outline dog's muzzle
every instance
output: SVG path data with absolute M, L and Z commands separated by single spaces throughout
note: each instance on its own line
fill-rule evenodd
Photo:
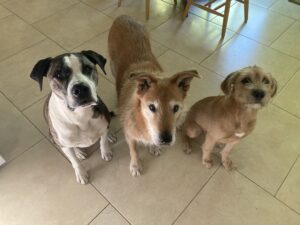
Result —
M 256 89 L 254 90 L 253 90 L 251 94 L 252 94 L 252 95 L 255 99 L 258 104 L 265 96 L 265 92 L 262 90 Z
M 172 138 L 173 140 L 172 134 L 168 132 L 164 132 L 160 134 L 159 137 L 159 141 L 161 145 L 170 145 L 172 142 Z
M 89 87 L 83 83 L 79 83 L 77 84 L 76 84 L 72 87 L 71 92 L 72 96 L 75 101 L 77 106 L 83 106 L 91 104 L 95 102 L 95 101 L 92 97 L 91 91 Z

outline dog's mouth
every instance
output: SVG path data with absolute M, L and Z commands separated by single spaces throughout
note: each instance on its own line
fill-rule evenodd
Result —
M 73 111 L 77 108 L 86 108 L 97 105 L 99 103 L 97 99 L 97 101 L 93 100 L 85 100 L 81 102 L 74 105 L 67 104 L 68 108 L 72 111 Z

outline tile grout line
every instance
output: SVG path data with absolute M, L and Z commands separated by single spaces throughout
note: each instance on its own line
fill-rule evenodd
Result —
M 296 25 L 296 21 L 294 18 L 294 21 L 283 31 L 282 31 L 278 37 L 270 43 L 269 47 L 273 49 L 275 48 L 271 47 L 281 36 L 282 38 L 282 35 L 288 31 L 295 23 Z
M 87 225 L 89 225 L 102 213 L 107 207 L 108 209 L 108 207 L 110 204 L 108 201 L 107 204 L 102 210 L 100 210 L 99 214 L 98 212 L 94 218 L 93 216 L 93 218 L 90 222 L 89 221 Z
M 125 216 L 108 200 L 109 199 L 105 197 L 95 186 L 91 181 L 90 184 L 90 185 L 94 187 L 94 188 L 107 202 L 121 215 L 123 219 L 125 219 L 128 224 L 131 225 L 131 224 Z
M 297 119 L 300 119 L 300 117 L 292 113 L 281 107 L 274 103 L 271 103 L 273 106 L 287 113 L 291 116 Z
M 48 38 L 49 39 L 52 41 L 64 50 L 67 51 L 69 51 L 63 47 L 50 37 L 42 32 L 33 25 L 35 24 L 31 24 L 26 21 L 21 17 L 12 11 L 10 9 L 6 8 L 8 10 L 14 15 L 17 17 L 33 29 L 37 32 L 41 34 L 46 38 L 42 40 L 44 40 Z M 41 21 L 38 21 L 35 23 L 39 22 Z M 78 4 L 80 3 L 75 3 Z M 68 9 L 67 7 L 66 9 Z
M 41 40 L 25 48 L 24 48 L 21 50 L 17 52 L 7 56 L 5 58 L 1 59 L 0 58 L 0 63 L 1 63 L 19 54 L 24 52 L 29 49 L 47 40 L 48 38 L 46 37 Z
M 278 199 L 271 193 L 265 189 L 261 186 L 259 185 L 251 179 L 241 172 L 242 171 L 237 170 L 238 173 L 245 178 L 255 185 L 271 197 L 275 200 L 282 204 L 292 211 L 298 215 L 300 215 L 297 211 L 292 208 L 285 203 Z
M 290 173 L 294 167 L 300 157 L 300 153 L 299 153 L 292 165 L 289 170 L 287 174 L 280 185 L 279 186 L 277 190 L 274 195 L 275 198 L 277 198 L 277 195 L 279 191 L 285 182 L 287 178 L 290 174 Z
M 44 137 L 40 137 L 42 138 L 38 140 L 38 141 L 31 145 L 18 155 L 13 158 L 9 160 L 6 160 L 5 164 L 3 165 L 6 166 L 10 164 L 21 157 L 22 156 L 26 153 L 32 150 L 32 148 L 40 143 L 44 140 L 46 139 Z
M 182 215 L 195 199 L 199 194 L 206 186 L 212 178 L 217 172 L 221 167 L 221 165 L 219 165 L 216 169 L 209 177 L 200 188 L 198 192 L 195 195 L 183 209 L 178 215 L 172 223 L 172 225 L 174 225 Z
M 280 93 L 285 89 L 283 88 L 287 88 L 286 87 L 292 79 L 295 79 L 293 78 L 297 76 L 295 75 L 299 72 L 297 71 L 300 71 L 300 63 L 298 67 L 288 80 L 287 80 L 285 84 L 283 85 L 282 86 L 276 95 L 278 95 L 279 97 Z M 270 103 L 273 104 L 273 102 Z

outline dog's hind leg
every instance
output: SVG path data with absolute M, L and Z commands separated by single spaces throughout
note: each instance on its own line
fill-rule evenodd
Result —
M 76 157 L 80 160 L 83 160 L 87 158 L 87 153 L 85 151 L 78 148 L 74 148 L 75 153 Z
M 183 127 L 182 132 L 182 136 L 183 150 L 186 154 L 190 154 L 192 152 L 191 139 L 194 138 L 198 137 L 202 130 L 201 129 L 197 124 L 193 123 L 191 124 L 184 124 Z
M 64 153 L 67 157 L 71 163 L 73 168 L 74 168 L 77 182 L 83 184 L 87 184 L 88 182 L 88 174 L 81 164 L 79 160 L 76 156 L 73 148 L 61 147 L 63 148 L 61 148 Z
M 108 142 L 109 141 L 108 138 L 108 131 L 107 131 L 101 136 L 100 143 L 100 148 L 102 159 L 106 161 L 110 161 L 112 159 L 113 155 L 113 154 Z

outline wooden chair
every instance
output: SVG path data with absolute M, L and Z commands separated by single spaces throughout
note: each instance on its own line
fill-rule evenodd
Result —
M 212 4 L 216 2 L 218 0 L 210 0 L 204 4 L 199 4 L 192 0 L 186 0 L 186 6 L 183 14 L 183 18 L 184 20 L 187 16 L 191 5 L 193 5 L 210 13 L 223 17 L 222 33 L 221 38 L 223 39 L 225 35 L 226 31 L 229 14 L 231 4 L 231 0 L 224 0 L 226 1 L 212 8 Z M 235 0 L 237 1 L 244 4 L 244 22 L 246 23 L 248 19 L 249 0 Z M 225 7 L 224 12 L 225 13 L 221 13 L 217 11 L 219 9 L 223 7 Z
M 150 0 L 146 0 L 146 6 L 145 4 L 146 10 L 146 20 L 150 19 L 149 18 L 150 10 Z M 122 0 L 118 0 L 118 7 L 120 7 L 121 6 Z M 176 5 L 177 4 L 177 0 L 174 0 L 174 4 Z

